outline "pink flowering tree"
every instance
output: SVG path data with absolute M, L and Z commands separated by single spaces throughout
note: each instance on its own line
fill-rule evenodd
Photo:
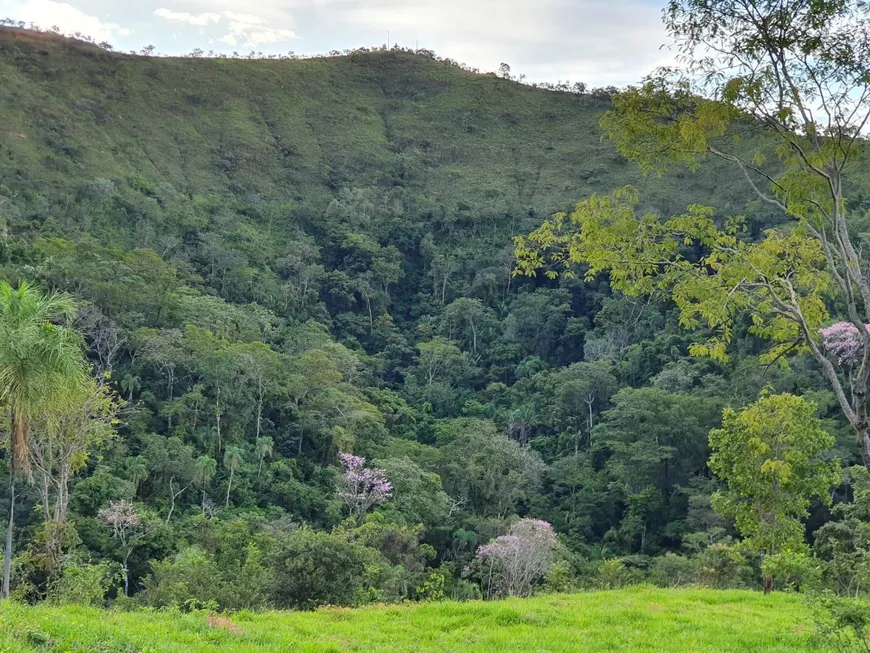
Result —
M 557 544 L 557 537 L 550 523 L 534 519 L 522 519 L 512 526 L 508 534 L 500 536 L 493 541 L 477 549 L 477 562 L 481 573 L 488 598 L 495 596 L 529 596 L 537 583 L 548 575 L 553 563 Z
M 848 321 L 840 321 L 819 330 L 821 338 L 820 347 L 810 346 L 811 350 L 821 362 L 823 371 L 830 383 L 844 414 L 855 431 L 857 443 L 861 452 L 864 465 L 870 471 L 870 421 L 867 414 L 867 391 L 870 384 L 870 326 L 854 317 Z
M 828 353 L 837 359 L 838 364 L 845 367 L 853 367 L 861 362 L 864 342 L 857 327 L 850 322 L 838 322 L 820 330 L 823 346 Z M 865 331 L 870 332 L 870 325 L 865 325 Z
M 391 498 L 393 494 L 393 487 L 383 470 L 365 467 L 365 458 L 347 453 L 341 453 L 340 460 L 343 471 L 339 480 L 337 492 L 338 496 L 348 507 L 351 515 L 359 524 L 371 508 L 384 502 Z

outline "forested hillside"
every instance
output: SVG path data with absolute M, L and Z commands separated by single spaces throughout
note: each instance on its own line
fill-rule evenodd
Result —
M 591 195 L 631 184 L 638 188 L 642 210 L 668 216 L 696 203 L 715 207 L 720 215 L 746 214 L 750 239 L 775 222 L 775 212 L 715 161 L 696 171 L 645 177 L 600 136 L 599 119 L 610 103 L 607 95 L 552 92 L 469 71 L 422 54 L 385 50 L 309 60 L 170 59 L 120 55 L 83 43 L 23 30 L 0 29 L 0 278 L 70 293 L 78 300 L 77 327 L 84 335 L 94 375 L 123 400 L 112 435 L 96 438 L 91 453 L 71 456 L 68 500 L 61 501 L 61 536 L 45 526 L 54 474 L 20 489 L 13 591 L 31 600 L 56 590 L 57 566 L 70 565 L 89 574 L 100 560 L 129 567 L 129 592 L 156 606 L 195 600 L 231 608 L 475 596 L 493 589 L 474 561 L 477 547 L 510 530 L 517 517 L 551 522 L 563 548 L 549 581 L 556 588 L 594 582 L 609 588 L 645 576 L 667 585 L 702 574 L 712 585 L 757 585 L 757 561 L 728 549 L 735 531 L 711 509 L 708 432 L 720 426 L 723 407 L 751 404 L 765 387 L 815 398 L 846 467 L 857 459 L 851 435 L 812 359 L 797 356 L 788 367 L 758 362 L 763 346 L 740 324 L 732 358 L 722 363 L 687 355 L 697 335 L 680 327 L 673 305 L 612 293 L 606 279 L 514 277 L 514 239 Z M 383 492 L 367 504 L 346 487 L 355 474 L 380 474 Z M 830 517 L 827 508 L 813 504 L 810 533 Z M 125 532 L 111 508 L 133 510 Z M 850 207 L 862 209 L 862 189 L 852 189 Z M 63 557 L 44 544 L 62 540 Z

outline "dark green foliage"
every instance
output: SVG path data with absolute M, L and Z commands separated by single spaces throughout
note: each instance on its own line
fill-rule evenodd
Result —
M 304 527 L 287 536 L 272 555 L 269 594 L 272 603 L 275 607 L 308 609 L 321 605 L 345 605 L 357 603 L 365 599 L 366 583 L 363 575 L 367 566 L 377 562 L 377 552 L 349 541 L 340 533 L 322 533 Z
M 811 362 L 797 358 L 790 369 L 757 366 L 758 341 L 738 325 L 731 362 L 698 361 L 687 354 L 695 335 L 682 330 L 671 304 L 626 298 L 600 280 L 514 278 L 513 238 L 593 193 L 634 184 L 644 209 L 666 216 L 701 198 L 726 214 L 749 212 L 756 227 L 771 217 L 713 165 L 695 174 L 645 179 L 598 136 L 606 98 L 538 90 L 400 51 L 301 61 L 260 61 L 157 59 L 112 55 L 71 42 L 0 31 L 0 277 L 73 294 L 93 370 L 127 401 L 116 438 L 94 454 L 72 485 L 70 509 L 82 557 L 119 562 L 124 558 L 98 512 L 112 501 L 133 501 L 148 524 L 129 559 L 131 591 L 144 605 L 238 609 L 480 597 L 479 586 L 463 573 L 480 547 L 525 515 L 551 521 L 565 548 L 549 588 L 617 587 L 636 582 L 753 586 L 760 572 L 730 546 L 731 526 L 712 512 L 707 433 L 719 425 L 722 406 L 752 402 L 764 386 L 821 398 L 824 386 Z M 395 491 L 359 528 L 346 524 L 336 489 L 338 452 L 353 452 L 386 473 Z M 866 549 L 861 516 L 851 516 L 819 532 L 818 554 L 833 563 L 825 577 L 855 590 L 843 567 Z M 37 551 L 40 516 L 28 489 L 19 514 L 22 550 Z M 30 598 L 47 595 L 47 580 L 19 561 Z M 843 427 L 828 400 L 818 402 L 832 432 Z M 818 526 L 831 516 L 812 505 L 810 522 Z M 76 589 L 82 568 L 58 586 Z M 851 463 L 854 450 L 843 445 L 837 453 Z

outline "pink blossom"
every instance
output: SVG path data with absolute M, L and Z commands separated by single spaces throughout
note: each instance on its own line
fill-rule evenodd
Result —
M 552 565 L 558 538 L 550 525 L 547 521 L 532 519 L 522 519 L 511 528 L 508 534 L 500 536 L 490 543 L 480 546 L 477 551 L 477 559 L 483 571 L 484 581 L 489 595 L 498 594 L 513 596 L 525 596 L 530 595 L 534 585 L 548 574 Z
M 349 508 L 351 514 L 359 522 L 371 507 L 384 502 L 392 497 L 393 487 L 383 470 L 365 467 L 365 458 L 346 453 L 340 453 L 340 460 L 344 471 L 340 478 L 337 493 Z
M 838 322 L 818 331 L 821 335 L 824 348 L 831 354 L 836 357 L 839 364 L 844 365 L 854 365 L 863 357 L 863 342 L 855 325 L 850 322 Z M 870 325 L 865 325 L 865 329 L 870 333 Z

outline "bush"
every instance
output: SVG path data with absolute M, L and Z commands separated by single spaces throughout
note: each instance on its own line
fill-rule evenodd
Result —
M 773 578 L 777 587 L 789 590 L 798 591 L 805 589 L 817 587 L 821 580 L 822 571 L 818 561 L 806 553 L 790 551 L 780 553 L 765 557 L 762 566 L 762 570 L 765 576 L 769 576 Z
M 747 579 L 752 576 L 752 571 L 745 557 L 731 545 L 717 543 L 711 545 L 698 555 L 698 581 L 702 584 L 715 589 L 743 587 L 747 585 Z
M 568 561 L 564 560 L 557 560 L 552 566 L 544 582 L 543 587 L 544 591 L 550 593 L 567 593 L 577 589 L 577 580 L 573 570 Z
M 649 580 L 659 587 L 676 588 L 696 582 L 698 571 L 698 559 L 679 555 L 668 551 L 665 555 L 655 558 L 650 567 Z
M 365 601 L 369 585 L 366 581 L 367 566 L 383 564 L 377 551 L 349 541 L 341 533 L 322 533 L 303 527 L 289 535 L 286 541 L 280 544 L 271 559 L 272 575 L 269 595 L 276 608 L 310 609 L 324 605 L 353 605 Z
M 843 653 L 862 652 L 870 651 L 870 604 L 860 599 L 839 597 L 829 592 L 821 594 L 809 594 L 808 602 L 816 629 L 816 635 L 820 645 Z
M 637 571 L 627 568 L 622 559 L 616 558 L 601 561 L 596 568 L 593 580 L 593 585 L 595 589 L 618 589 L 641 582 L 643 577 L 636 572 Z
M 103 604 L 109 591 L 123 583 L 120 566 L 116 563 L 104 561 L 94 564 L 86 563 L 70 559 L 63 564 L 60 576 L 54 581 L 49 589 L 47 598 L 52 602 L 58 604 L 76 604 L 92 606 L 98 606 Z
M 143 599 L 146 604 L 153 607 L 182 607 L 188 605 L 193 601 L 203 604 L 218 600 L 224 594 L 224 586 L 218 566 L 210 555 L 196 547 L 188 547 L 177 554 L 171 559 L 153 562 L 152 573 L 144 582 Z

